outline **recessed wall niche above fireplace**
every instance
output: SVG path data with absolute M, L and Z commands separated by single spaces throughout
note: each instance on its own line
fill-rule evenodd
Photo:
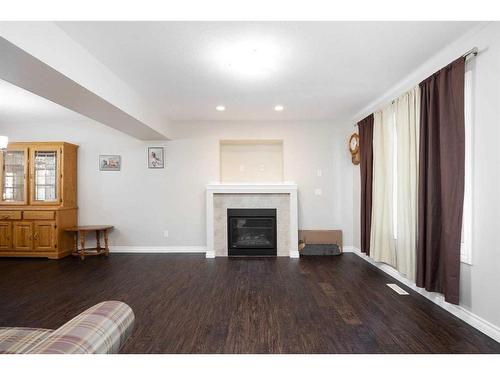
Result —
M 283 140 L 221 140 L 219 145 L 220 149 L 220 181 L 223 183 L 282 183 L 284 179 L 283 144 Z
M 277 244 L 276 209 L 245 208 L 241 209 L 230 209 L 227 210 L 228 244 L 228 256 L 277 256 Z

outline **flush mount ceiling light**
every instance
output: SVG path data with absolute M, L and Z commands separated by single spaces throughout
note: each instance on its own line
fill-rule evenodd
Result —
M 219 67 L 224 72 L 229 73 L 238 78 L 247 79 L 259 79 L 271 76 L 275 73 L 279 65 L 279 61 L 281 56 L 277 43 L 268 38 L 253 39 L 242 39 L 235 41 L 222 43 L 214 48 L 215 61 Z
M 284 106 L 280 105 L 276 105 L 274 108 L 274 110 L 279 112 L 284 110 Z
M 226 107 L 225 109 L 225 106 L 221 105 L 217 105 L 219 106 L 216 106 L 216 110 L 219 111 L 225 111 Z

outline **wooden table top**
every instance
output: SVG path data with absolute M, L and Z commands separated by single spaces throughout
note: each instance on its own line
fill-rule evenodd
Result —
M 80 231 L 96 231 L 112 229 L 114 227 L 111 225 L 89 225 L 85 226 L 79 226 L 66 228 L 65 231 L 73 232 Z

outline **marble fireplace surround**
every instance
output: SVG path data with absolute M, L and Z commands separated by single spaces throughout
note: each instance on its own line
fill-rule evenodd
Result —
M 211 258 L 218 256 L 227 256 L 227 208 L 277 208 L 277 255 L 298 258 L 298 224 L 297 185 L 289 181 L 284 183 L 260 184 L 233 183 L 229 184 L 213 183 L 206 186 L 206 211 L 207 233 L 207 248 L 206 257 Z

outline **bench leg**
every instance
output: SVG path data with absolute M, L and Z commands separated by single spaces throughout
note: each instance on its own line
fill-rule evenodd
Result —
M 80 248 L 81 246 L 80 252 L 80 256 L 81 260 L 84 260 L 85 258 L 85 232 L 81 231 L 79 232 L 80 238 Z
M 96 230 L 96 248 L 98 253 L 101 249 L 100 240 L 101 235 L 100 237 L 100 231 L 98 230 Z
M 73 255 L 78 255 L 79 251 L 78 253 L 78 232 L 75 231 L 74 234 L 74 251 Z
M 104 234 L 105 248 L 105 255 L 107 256 L 109 255 L 109 251 L 108 236 L 108 230 L 106 230 L 108 229 L 104 230 Z

